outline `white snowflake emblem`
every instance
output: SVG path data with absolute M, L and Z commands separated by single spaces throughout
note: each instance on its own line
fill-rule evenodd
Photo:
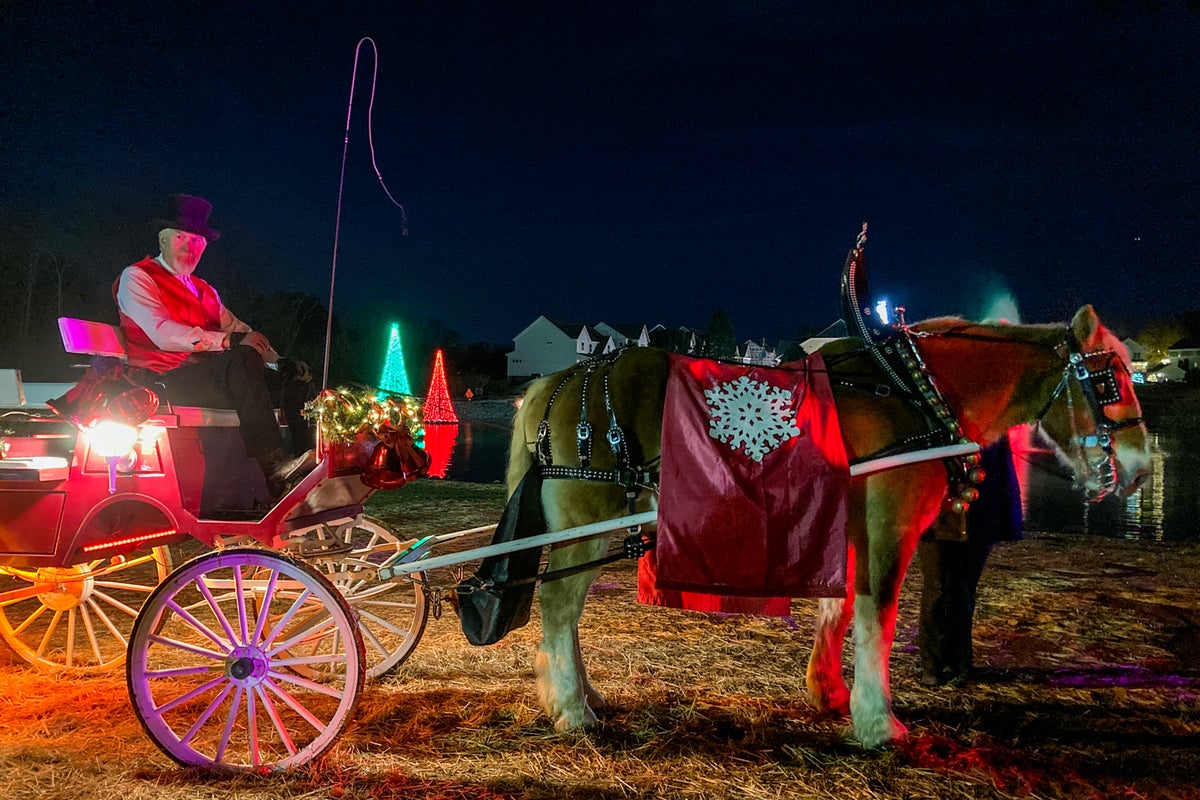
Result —
M 791 415 L 793 392 L 742 376 L 734 381 L 726 382 L 704 392 L 710 411 L 710 436 L 726 443 L 735 451 L 739 449 L 756 462 L 761 462 L 764 456 L 786 441 L 800 434 Z

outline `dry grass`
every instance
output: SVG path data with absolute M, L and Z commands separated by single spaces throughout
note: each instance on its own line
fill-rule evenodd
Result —
M 353 724 L 325 760 L 287 775 L 224 777 L 177 769 L 146 738 L 130 710 L 122 676 L 78 679 L 38 675 L 17 664 L 0 668 L 0 778 L 5 798 L 240 798 L 748 798 L 1195 798 L 1200 742 L 1200 545 L 1147 544 L 1037 533 L 1024 543 L 998 548 L 984 577 L 976 638 L 981 681 L 967 688 L 922 689 L 916 682 L 914 581 L 906 590 L 892 666 L 897 713 L 910 727 L 910 740 L 897 748 L 868 753 L 846 739 L 845 722 L 820 716 L 804 705 L 803 676 L 810 635 L 809 600 L 795 604 L 794 619 L 718 618 L 640 607 L 632 599 L 634 571 L 628 562 L 603 573 L 582 622 L 585 654 L 593 681 L 610 699 L 599 729 L 589 734 L 556 734 L 537 708 L 530 665 L 539 630 L 537 620 L 493 647 L 471 648 L 450 613 L 432 622 L 413 658 L 395 675 L 366 689 Z M 495 522 L 502 499 L 500 487 L 427 482 L 378 499 L 370 510 L 398 531 L 437 532 Z

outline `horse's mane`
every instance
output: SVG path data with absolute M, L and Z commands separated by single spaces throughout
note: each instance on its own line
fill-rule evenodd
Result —
M 1054 336 L 1061 336 L 1064 328 L 1062 324 L 1048 323 L 1036 323 L 1032 324 L 1012 323 L 1002 320 L 987 320 L 975 322 L 956 316 L 934 317 L 917 323 L 912 328 L 921 332 L 939 334 L 960 332 L 965 333 L 983 333 L 992 332 L 999 337 L 1032 342 L 1043 342 Z M 1112 351 L 1128 366 L 1131 362 L 1128 350 L 1124 343 L 1102 324 L 1098 324 L 1105 349 Z
M 923 320 L 912 325 L 912 329 L 920 334 L 945 335 L 953 336 L 957 334 L 967 337 L 988 337 L 1045 346 L 1057 344 L 1070 326 L 1056 323 L 1013 323 L 1003 320 L 972 321 L 959 316 L 940 316 Z M 1105 349 L 1112 351 L 1128 366 L 1131 362 L 1127 347 L 1096 319 Z M 842 339 L 834 340 L 821 348 L 822 353 L 829 355 L 844 353 L 861 348 L 862 344 L 858 337 L 847 337 Z

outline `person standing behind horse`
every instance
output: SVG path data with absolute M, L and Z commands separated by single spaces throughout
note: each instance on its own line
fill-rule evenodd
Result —
M 220 233 L 209 227 L 210 203 L 202 197 L 180 194 L 168 198 L 165 219 L 159 220 L 159 256 L 145 258 L 125 268 L 113 286 L 129 365 L 157 373 L 146 383 L 170 402 L 236 410 L 247 454 L 258 461 L 272 496 L 277 498 L 312 462 L 311 451 L 289 461 L 284 455 L 283 442 L 264 366 L 279 359 L 267 338 L 233 315 L 223 304 L 215 288 L 193 274 L 209 242 L 215 241 Z M 292 375 L 302 381 L 307 370 L 301 366 Z
M 1020 495 L 1009 437 L 1005 435 L 982 451 L 980 465 L 985 473 L 978 498 L 967 510 L 964 534 L 961 515 L 947 511 L 937 519 L 918 545 L 917 558 L 923 578 L 918 639 L 922 686 L 936 686 L 946 684 L 960 685 L 969 680 L 973 667 L 973 626 L 978 584 L 985 564 L 994 543 L 1022 539 L 1023 516 Z

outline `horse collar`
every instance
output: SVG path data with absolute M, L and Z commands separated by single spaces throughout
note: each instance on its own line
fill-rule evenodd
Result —
M 866 224 L 847 257 L 842 274 L 842 302 L 849 333 L 862 339 L 866 350 L 895 390 L 912 404 L 926 421 L 927 432 L 915 439 L 927 447 L 969 443 L 960 422 L 930 373 L 916 346 L 916 340 L 921 334 L 912 330 L 903 320 L 903 309 L 898 309 L 899 324 L 889 325 L 872 313 L 866 279 L 864 247 Z M 978 466 L 980 458 L 977 452 L 964 456 L 944 459 L 951 491 L 946 503 L 955 511 L 962 512 L 979 496 L 974 485 L 983 481 L 984 473 Z M 912 450 L 913 440 L 906 440 L 881 452 Z

